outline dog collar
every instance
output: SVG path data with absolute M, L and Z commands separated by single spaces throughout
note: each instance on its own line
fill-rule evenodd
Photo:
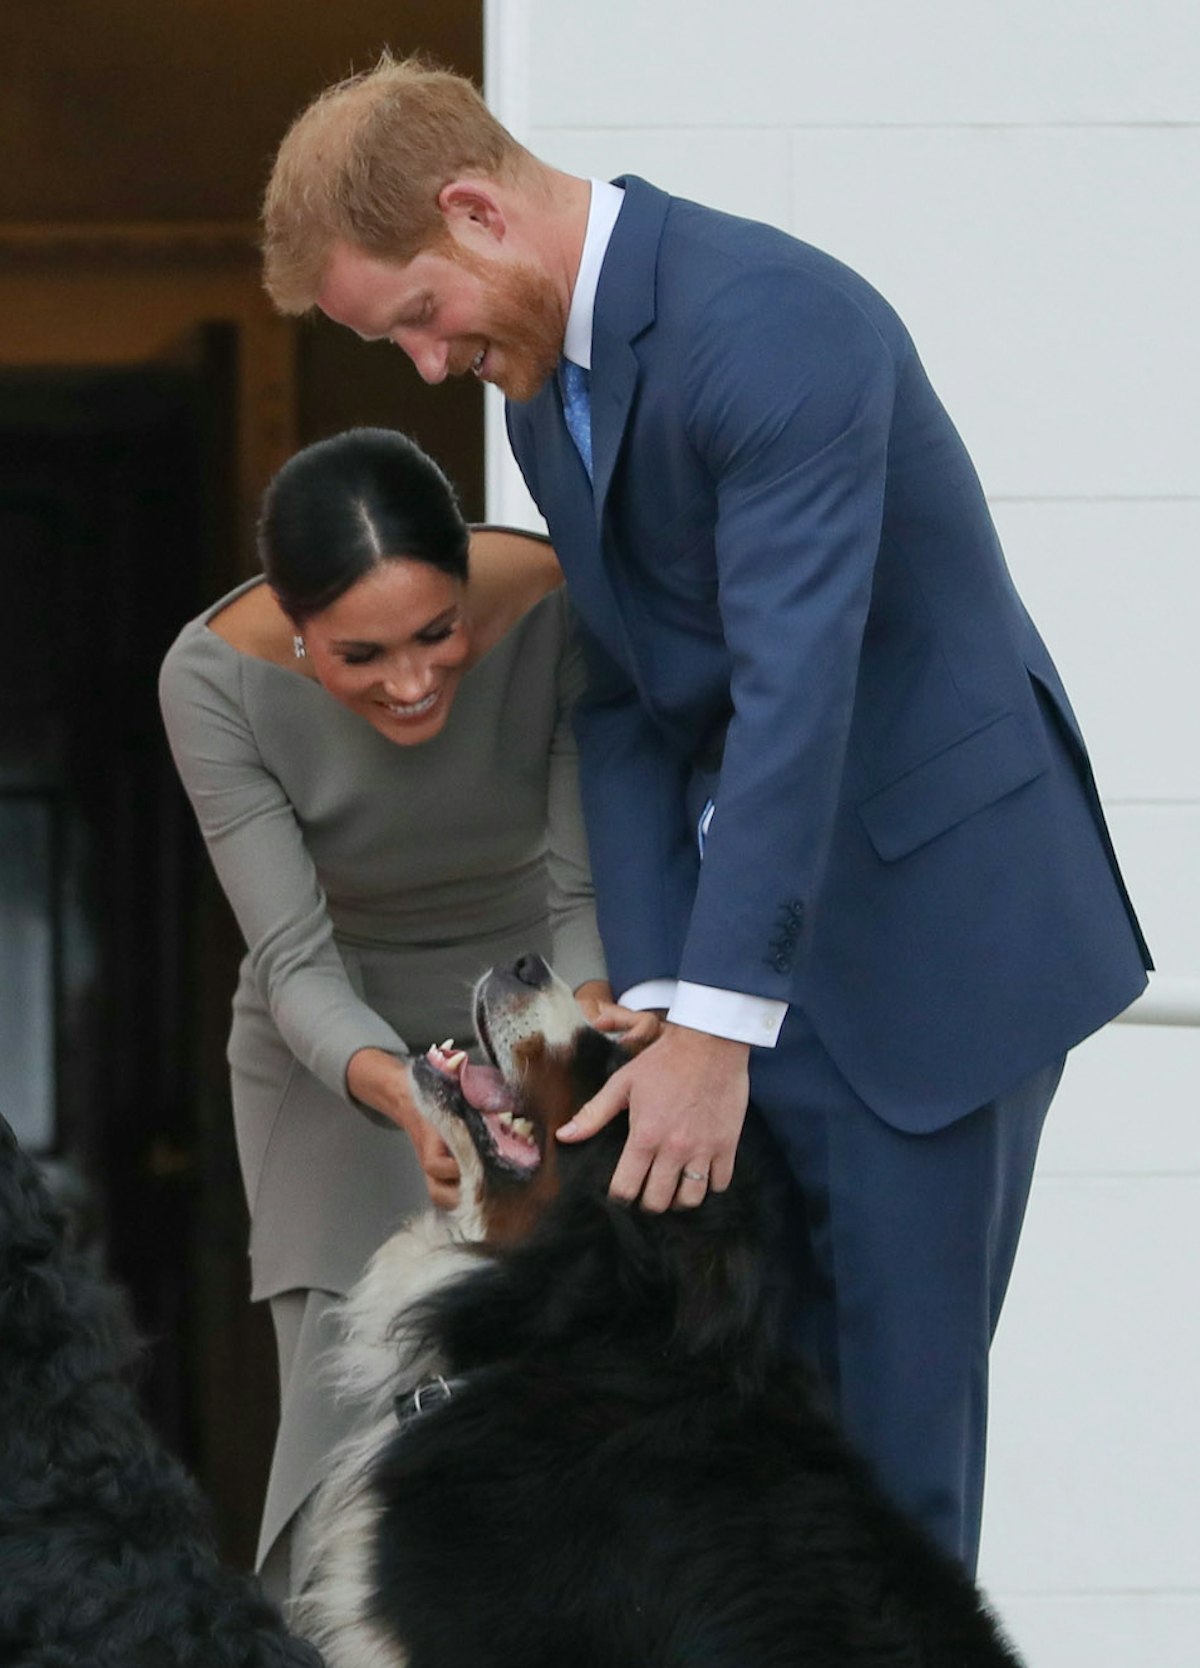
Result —
M 419 1416 L 428 1412 L 452 1399 L 465 1383 L 465 1379 L 461 1377 L 448 1380 L 443 1375 L 436 1375 L 424 1381 L 412 1391 L 395 1397 L 393 1405 L 397 1423 L 403 1427 Z

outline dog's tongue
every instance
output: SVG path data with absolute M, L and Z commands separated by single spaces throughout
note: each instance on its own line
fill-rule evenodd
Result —
M 461 1092 L 469 1104 L 479 1111 L 495 1113 L 513 1108 L 515 1104 L 512 1094 L 507 1087 L 501 1074 L 495 1067 L 475 1064 L 468 1061 L 462 1065 L 459 1081 Z

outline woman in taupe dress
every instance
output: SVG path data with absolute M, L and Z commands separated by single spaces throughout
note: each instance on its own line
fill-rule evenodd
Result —
M 593 911 L 568 711 L 582 678 L 560 574 L 548 545 L 530 535 L 465 527 L 446 478 L 414 444 L 392 431 L 356 430 L 309 448 L 288 462 L 267 491 L 259 539 L 266 578 L 247 582 L 185 627 L 165 659 L 159 689 L 171 750 L 246 943 L 229 1045 L 237 1142 L 251 1216 L 252 1297 L 270 1301 L 280 1354 L 281 1412 L 257 1555 L 264 1582 L 277 1598 L 288 1592 L 294 1523 L 345 1420 L 315 1363 L 330 1340 L 330 1310 L 400 1219 L 426 1202 L 451 1203 L 457 1180 L 452 1157 L 417 1115 L 408 1094 L 407 1056 L 449 1037 L 470 1042 L 470 987 L 484 968 L 532 949 L 548 955 L 598 1023 L 652 1029 L 655 1021 L 612 1008 Z

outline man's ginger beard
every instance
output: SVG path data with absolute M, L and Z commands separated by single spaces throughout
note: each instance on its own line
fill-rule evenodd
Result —
M 505 361 L 495 382 L 506 398 L 521 404 L 533 398 L 556 371 L 562 352 L 567 317 L 551 279 L 531 264 L 490 261 L 455 243 L 445 253 L 484 284 L 482 303 L 486 311 L 478 337 L 501 352 Z M 469 370 L 471 360 L 461 364 L 455 356 L 450 367 L 455 375 Z

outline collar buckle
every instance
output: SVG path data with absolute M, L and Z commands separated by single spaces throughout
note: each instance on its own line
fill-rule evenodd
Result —
M 452 1399 L 455 1392 L 462 1384 L 461 1378 L 449 1381 L 442 1375 L 436 1375 L 418 1385 L 411 1393 L 399 1395 L 394 1399 L 394 1412 L 398 1423 L 402 1426 L 417 1417 Z

